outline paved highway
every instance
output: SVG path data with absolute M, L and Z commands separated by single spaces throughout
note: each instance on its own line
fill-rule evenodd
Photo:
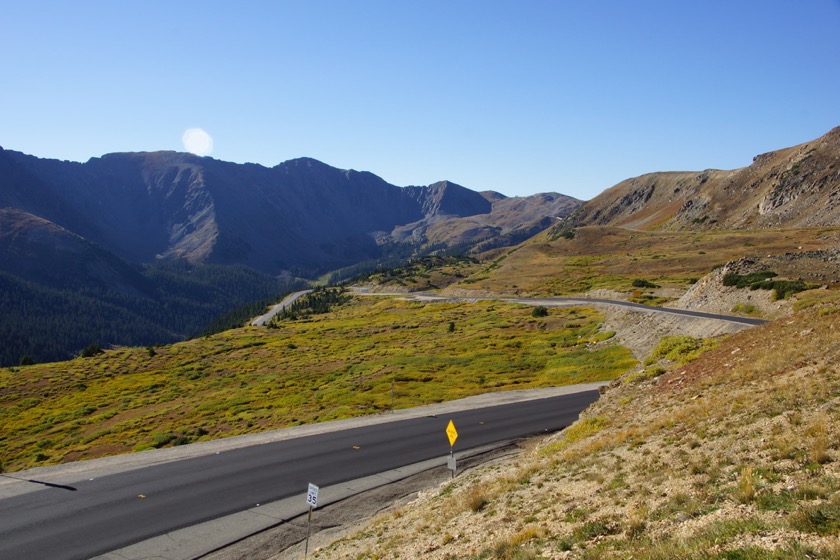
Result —
M 4 560 L 41 558 L 59 560 L 85 559 L 181 528 L 295 495 L 304 497 L 308 482 L 327 486 L 448 454 L 449 446 L 444 429 L 451 418 L 460 434 L 454 450 L 459 451 L 563 428 L 577 419 L 578 413 L 598 398 L 598 391 L 586 392 L 452 413 L 444 416 L 426 416 L 246 447 L 154 466 L 65 485 L 56 485 L 0 500 L 0 557 Z
M 625 307 L 639 312 L 671 314 L 703 319 L 708 319 L 754 326 L 763 324 L 768 321 L 758 319 L 658 306 L 651 306 L 627 301 L 591 298 L 551 297 L 504 297 L 500 296 L 471 298 L 467 297 L 446 296 L 431 292 L 411 292 L 407 293 L 387 292 L 369 292 L 365 288 L 355 290 L 355 295 L 374 296 L 393 296 L 397 295 L 422 301 L 474 301 L 480 299 L 501 301 L 534 306 L 542 305 L 547 306 L 567 305 L 572 304 L 583 306 L 597 304 Z
M 584 305 L 595 303 L 625 307 L 641 312 L 662 313 L 672 314 L 705 319 L 710 319 L 756 326 L 766 323 L 765 320 L 681 309 L 646 305 L 625 301 L 590 298 L 569 298 L 558 297 L 554 298 L 508 298 L 503 300 L 528 305 L 550 305 L 574 303 Z
M 256 318 L 251 321 L 251 326 L 264 326 L 275 316 L 298 299 L 304 295 L 312 292 L 314 290 L 305 290 L 292 293 L 287 296 L 279 303 L 271 307 L 271 309 L 266 313 Z

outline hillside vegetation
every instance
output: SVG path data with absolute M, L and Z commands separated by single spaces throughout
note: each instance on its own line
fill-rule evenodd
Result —
M 775 256 L 830 249 L 840 246 L 840 227 L 827 227 L 790 230 L 712 231 L 693 232 L 681 231 L 646 231 L 607 226 L 576 227 L 567 238 L 561 232 L 549 230 L 492 261 L 457 285 L 458 293 L 489 291 L 497 293 L 524 295 L 569 295 L 604 290 L 623 293 L 625 299 L 645 294 L 657 295 L 666 298 L 660 302 L 681 296 L 693 283 L 724 263 L 745 257 L 759 259 Z M 826 276 L 819 266 L 784 267 L 784 263 L 773 263 L 780 280 L 788 277 L 818 284 L 836 284 L 840 279 L 837 275 Z M 639 280 L 656 285 L 658 289 L 639 289 Z
M 588 308 L 553 309 L 547 317 L 532 317 L 532 308 L 494 302 L 425 304 L 379 297 L 356 299 L 330 313 L 281 322 L 277 328 L 241 328 L 169 346 L 115 349 L 96 356 L 63 362 L 0 370 L 0 454 L 4 469 L 9 470 L 161 447 L 288 426 L 381 412 L 390 409 L 392 382 L 395 408 L 404 408 L 493 391 L 553 386 L 612 379 L 638 363 L 629 350 L 612 341 L 613 333 L 600 330 L 603 314 Z
M 569 428 L 521 454 L 518 460 L 477 468 L 370 522 L 363 530 L 316 552 L 313 558 L 354 560 L 409 558 L 445 559 L 632 558 L 641 560 L 694 559 L 807 559 L 840 558 L 840 294 L 814 291 L 800 301 L 793 316 L 733 335 L 696 357 L 697 346 L 668 339 L 652 354 L 649 367 L 623 376 Z

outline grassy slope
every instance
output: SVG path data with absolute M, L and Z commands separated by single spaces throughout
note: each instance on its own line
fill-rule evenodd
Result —
M 459 287 L 501 293 L 543 295 L 569 295 L 596 289 L 607 289 L 632 293 L 634 279 L 645 279 L 667 288 L 685 290 L 692 281 L 707 274 L 715 265 L 746 256 L 764 256 L 834 247 L 840 242 L 840 228 L 817 228 L 792 230 L 678 232 L 674 231 L 644 231 L 602 226 L 577 228 L 574 239 L 550 239 L 548 234 L 542 234 L 525 243 L 465 280 Z
M 531 308 L 491 302 L 471 304 L 423 304 L 380 297 L 356 300 L 333 313 L 284 324 L 280 329 L 244 328 L 155 349 L 128 348 L 109 351 L 103 355 L 64 362 L 0 370 L 0 463 L 8 470 L 132 451 L 378 412 L 390 408 L 390 383 L 394 382 L 397 409 L 457 398 L 489 391 L 549 386 L 613 379 L 637 363 L 628 349 L 614 344 L 599 328 L 603 317 L 591 309 L 571 308 L 552 310 L 548 318 L 533 318 Z
M 807 308 L 791 316 L 732 336 L 696 360 L 655 378 L 636 375 L 623 377 L 572 426 L 536 450 L 523 454 L 517 462 L 480 468 L 398 510 L 379 516 L 364 530 L 315 554 L 314 558 L 543 558 L 728 559 L 839 558 L 840 550 L 840 294 L 833 292 L 813 293 L 799 305 Z
M 382 271 L 370 273 L 358 281 L 359 284 L 368 285 L 384 290 L 403 290 L 413 292 L 420 291 L 437 290 L 453 284 L 484 267 L 476 259 L 461 257 L 424 257 L 419 259 L 415 259 L 403 266 Z

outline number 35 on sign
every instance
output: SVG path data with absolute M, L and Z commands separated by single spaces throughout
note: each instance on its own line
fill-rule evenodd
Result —
M 306 503 L 312 508 L 317 508 L 317 504 L 318 498 L 319 487 L 309 482 Z

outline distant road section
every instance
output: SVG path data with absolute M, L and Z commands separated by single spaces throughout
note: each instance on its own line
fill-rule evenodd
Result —
M 650 306 L 626 301 L 588 298 L 571 298 L 556 297 L 552 298 L 504 298 L 508 301 L 529 305 L 552 305 L 573 303 L 583 305 L 595 303 L 625 307 L 641 312 L 658 313 L 666 313 L 704 319 L 709 319 L 756 326 L 768 322 L 764 320 L 697 311 L 656 306 Z
M 371 292 L 364 288 L 358 288 L 353 291 L 355 295 L 376 296 L 401 296 L 422 301 L 459 301 L 494 300 L 534 306 L 539 305 L 549 306 L 570 305 L 587 305 L 598 304 L 616 306 L 631 309 L 638 312 L 671 314 L 702 319 L 707 319 L 756 326 L 766 323 L 766 320 L 719 314 L 697 311 L 640 304 L 626 301 L 590 298 L 552 297 L 508 297 L 498 296 L 470 297 L 448 296 L 430 292 Z
M 271 307 L 271 308 L 267 313 L 252 320 L 250 324 L 252 326 L 264 326 L 275 316 L 302 296 L 313 291 L 314 290 L 304 290 L 290 294 L 279 303 Z

